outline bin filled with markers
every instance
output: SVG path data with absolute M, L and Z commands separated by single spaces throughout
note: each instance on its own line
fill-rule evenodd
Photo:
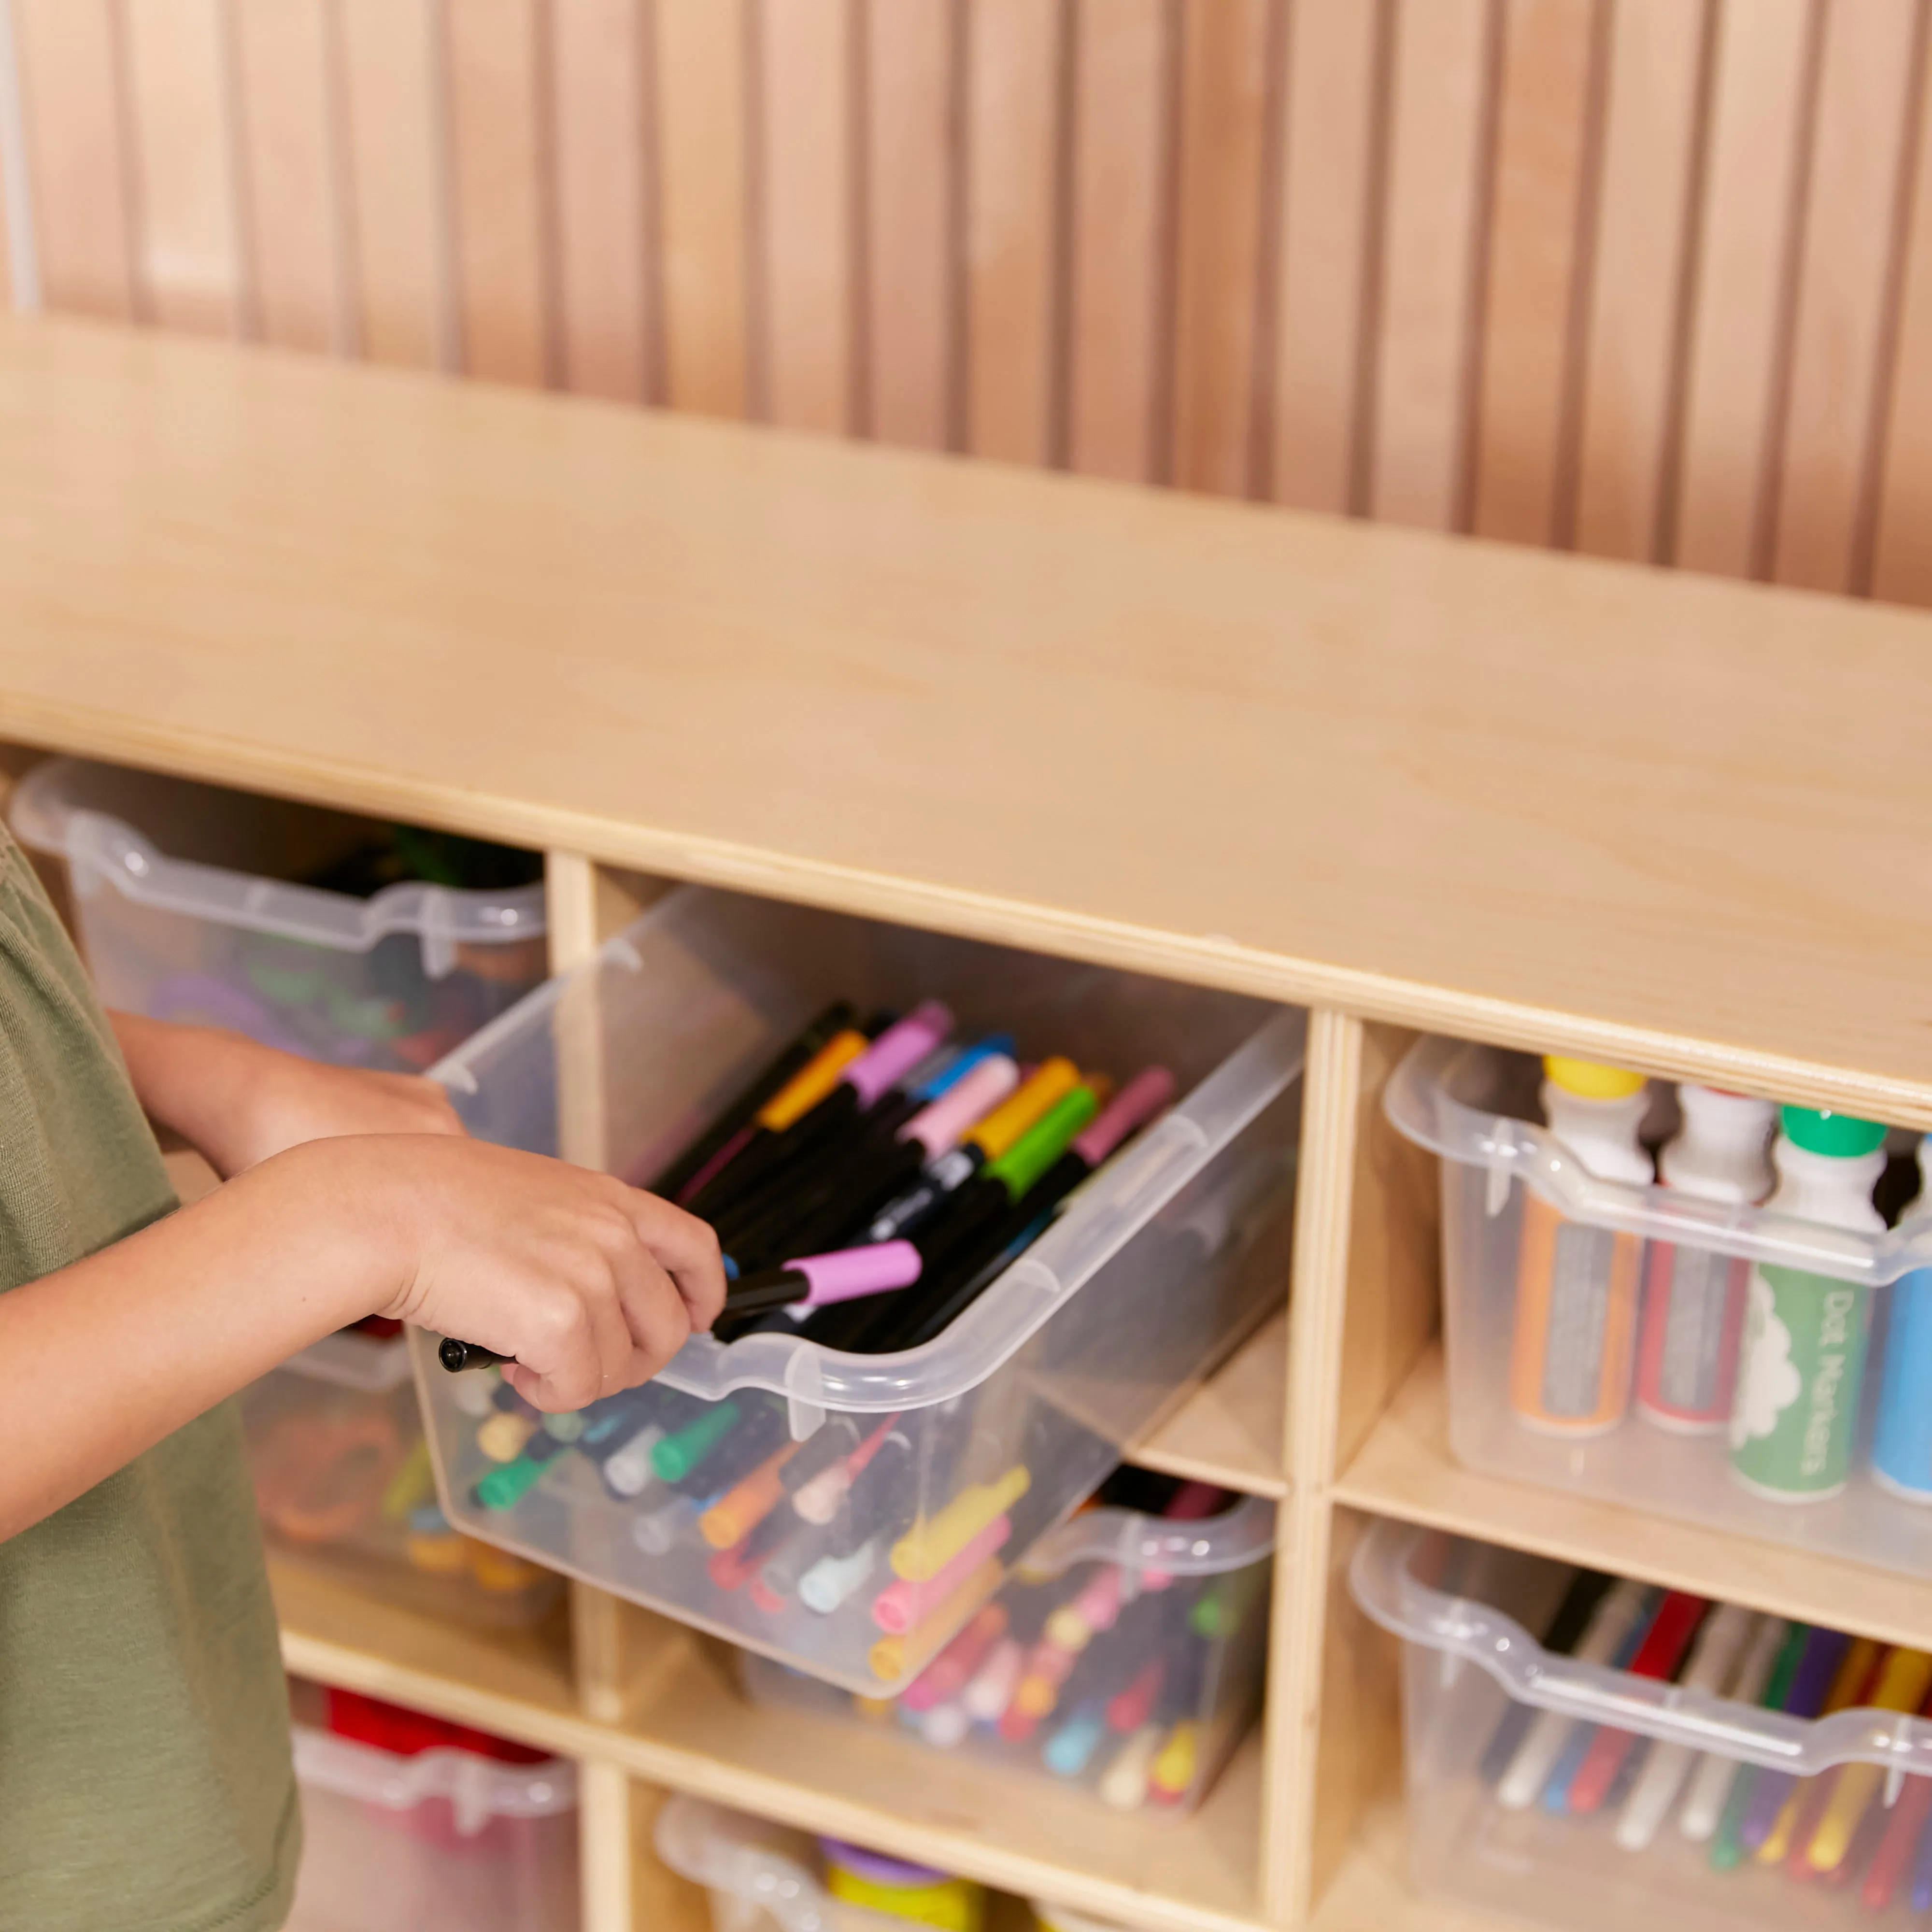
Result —
M 1387 1522 L 1359 1545 L 1352 1576 L 1358 1602 L 1404 1643 L 1403 1715 L 1411 1875 L 1419 1892 L 1575 1932 L 1618 1932 L 1648 1922 L 1683 1932 L 1756 1932 L 1924 1924 L 1932 1900 L 1932 1654 Z
M 106 1005 L 156 1018 L 221 1026 L 310 1058 L 418 1073 L 542 980 L 546 964 L 542 857 L 533 854 L 80 760 L 55 759 L 33 769 L 14 793 L 9 820 L 22 844 L 64 862 L 68 887 L 94 980 Z
M 892 1723 L 928 1748 L 961 1753 L 997 1767 L 1036 1773 L 1120 1810 L 1174 1816 L 1192 1810 L 1207 1793 L 1260 1706 L 1275 1512 L 1270 1502 L 1126 1469 L 1103 1486 L 1096 1507 L 1073 1517 L 1030 1551 L 1011 1580 L 895 1700 L 854 1697 L 754 1654 L 742 1658 L 746 1694 L 758 1702 L 844 1713 L 856 1724 Z M 873 1598 L 873 1618 L 884 1629 L 897 1620 L 890 1587 Z
M 689 888 L 661 902 L 587 966 L 539 991 L 438 1070 L 472 1132 L 597 1165 L 686 1204 L 716 1226 L 738 1275 L 718 1332 L 692 1339 L 656 1382 L 572 1417 L 539 1418 L 488 1365 L 488 1337 L 412 1337 L 444 1508 L 458 1527 L 837 1682 L 878 1696 L 902 1689 L 998 1589 L 1014 1561 L 1099 1485 L 1133 1436 L 1156 1423 L 1284 1293 L 1304 1016 L 1246 999 L 749 897 Z M 901 1586 L 906 1627 L 884 1642 L 871 1606 L 886 1586 Z
M 1451 1447 L 1474 1468 L 1913 1573 L 1932 1571 L 1932 1219 L 1909 1146 L 1878 1124 L 1578 1062 L 1424 1040 L 1390 1079 L 1386 1108 L 1401 1132 L 1441 1156 L 1444 1327 Z
M 476 1626 L 526 1624 L 541 1620 L 561 1599 L 562 1577 L 452 1528 L 441 1510 L 411 1373 L 407 1344 L 398 1324 L 374 1320 L 323 1339 L 250 1386 L 241 1398 L 248 1454 L 266 1540 L 281 1561 L 320 1572 L 372 1594 Z
M 320 1703 L 315 1723 L 298 1721 L 293 1735 L 295 1765 L 302 1811 L 304 1849 L 287 1932 L 574 1932 L 580 1921 L 575 1765 L 470 1729 L 343 1690 L 298 1696 L 298 1707 Z

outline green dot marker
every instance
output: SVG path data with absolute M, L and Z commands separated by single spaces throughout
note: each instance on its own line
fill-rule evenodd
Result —
M 512 1508 L 530 1490 L 548 1465 L 549 1459 L 537 1460 L 525 1455 L 488 1472 L 478 1483 L 475 1492 L 478 1501 L 487 1509 L 501 1510 Z
M 728 1399 L 719 1402 L 683 1428 L 662 1438 L 652 1450 L 652 1466 L 658 1478 L 666 1482 L 676 1482 L 692 1472 L 740 1419 L 740 1409 L 734 1402 Z

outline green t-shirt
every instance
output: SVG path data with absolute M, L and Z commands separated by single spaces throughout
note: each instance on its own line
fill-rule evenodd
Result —
M 266 1932 L 286 1918 L 300 1843 L 284 1683 L 236 1406 L 227 1402 L 182 1428 L 62 1509 L 0 1544 L 0 1927 L 16 1932 Z M 77 957 L 17 847 L 0 830 L 0 1291 L 21 1285 L 80 1258 L 172 1210 L 177 1204 L 161 1157 Z

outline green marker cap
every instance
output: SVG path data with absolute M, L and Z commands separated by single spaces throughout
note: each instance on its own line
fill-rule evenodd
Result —
M 1011 1199 L 1018 1202 L 1063 1154 L 1099 1112 L 1099 1097 L 1092 1088 L 1082 1084 L 1063 1097 L 1002 1155 L 985 1168 L 986 1176 L 1004 1184 Z
M 518 1502 L 533 1486 L 548 1465 L 548 1459 L 539 1460 L 524 1455 L 487 1473 L 478 1482 L 476 1492 L 477 1499 L 484 1507 L 494 1510 L 507 1509 Z
M 686 1426 L 657 1442 L 650 1455 L 653 1472 L 661 1480 L 675 1483 L 694 1471 L 739 1419 L 739 1406 L 728 1398 L 714 1405 Z
M 1883 1143 L 1888 1130 L 1883 1124 L 1833 1112 L 1787 1105 L 1780 1109 L 1780 1130 L 1784 1137 L 1803 1150 L 1826 1156 L 1849 1159 L 1865 1156 L 1877 1150 Z

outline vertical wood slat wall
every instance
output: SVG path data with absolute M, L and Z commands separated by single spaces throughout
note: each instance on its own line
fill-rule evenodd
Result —
M 1932 170 L 1924 137 L 1928 0 L 0 0 L 0 218 L 13 302 L 270 343 L 1832 590 L 1932 602 L 1932 550 L 1916 538 L 1932 496 Z

